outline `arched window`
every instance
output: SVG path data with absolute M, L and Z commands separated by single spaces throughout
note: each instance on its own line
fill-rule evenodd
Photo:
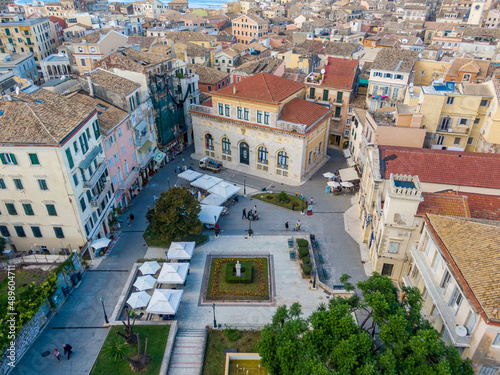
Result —
M 230 140 L 226 137 L 223 137 L 222 140 L 222 153 L 227 155 L 231 155 L 231 144 Z
M 210 133 L 206 133 L 205 136 L 205 148 L 209 150 L 214 150 L 214 146 L 213 137 Z
M 286 151 L 279 151 L 277 157 L 277 167 L 281 169 L 288 170 L 289 159 L 288 155 Z
M 268 165 L 268 162 L 269 156 L 267 148 L 264 146 L 260 146 L 258 149 L 258 163 Z

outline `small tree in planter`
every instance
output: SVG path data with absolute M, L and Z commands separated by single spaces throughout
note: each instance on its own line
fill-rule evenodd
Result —
M 303 258 L 309 255 L 309 251 L 307 247 L 299 247 L 298 249 L 299 255 L 302 259 Z
M 310 275 L 310 274 L 312 271 L 312 266 L 313 265 L 304 263 L 302 266 L 302 269 L 305 275 Z
M 285 191 L 282 191 L 277 197 L 276 199 L 278 203 L 282 203 L 285 204 L 289 202 L 290 201 L 290 197 L 288 195 Z
M 141 353 L 141 343 L 139 334 L 137 332 L 136 336 L 137 338 L 138 352 L 137 356 L 132 358 L 128 356 L 122 357 L 130 363 L 130 367 L 133 372 L 139 372 L 143 370 L 150 362 L 151 358 L 147 353 L 148 338 L 146 336 L 145 343 L 144 352 Z

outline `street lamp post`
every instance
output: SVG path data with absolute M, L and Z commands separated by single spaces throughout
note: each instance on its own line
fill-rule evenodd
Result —
M 182 160 L 183 169 L 184 171 L 185 164 L 185 160 L 183 157 Z
M 217 328 L 217 326 L 215 314 L 215 303 L 212 304 L 213 310 L 214 324 L 214 328 Z
M 246 176 L 244 176 L 244 195 L 246 195 Z
M 303 196 L 302 201 L 302 215 L 304 212 L 304 206 L 305 202 L 304 201 L 305 198 Z
M 314 266 L 313 271 L 313 284 L 312 288 L 315 289 L 316 289 L 316 273 L 317 269 L 316 266 Z
M 109 322 L 106 312 L 104 304 L 104 298 L 102 297 L 101 296 L 100 300 L 102 304 L 104 314 L 104 318 L 106 323 L 109 324 Z

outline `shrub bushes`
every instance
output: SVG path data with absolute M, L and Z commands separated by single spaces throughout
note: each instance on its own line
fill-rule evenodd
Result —
M 310 257 L 308 256 L 304 256 L 306 257 L 302 258 L 302 262 L 305 264 L 310 264 Z
M 233 276 L 233 270 L 237 262 L 230 262 L 225 264 L 226 269 L 225 272 L 225 281 L 229 283 L 252 283 L 252 271 L 253 271 L 251 263 L 240 262 L 241 266 L 241 271 L 242 275 L 241 277 Z
M 302 267 L 302 269 L 305 275 L 309 275 L 311 273 L 312 269 L 312 265 L 310 264 L 303 264 Z
M 308 243 L 309 244 L 307 240 L 299 238 L 298 240 L 297 238 L 297 245 L 300 247 L 308 247 Z
M 309 251 L 307 247 L 299 247 L 298 250 L 300 257 L 303 258 L 308 255 L 309 255 Z
M 276 201 L 279 203 L 287 203 L 291 200 L 287 193 L 284 191 L 282 191 L 278 196 L 277 194 Z
M 242 337 L 242 333 L 240 330 L 236 329 L 225 329 L 223 332 L 224 335 L 231 341 L 236 341 Z

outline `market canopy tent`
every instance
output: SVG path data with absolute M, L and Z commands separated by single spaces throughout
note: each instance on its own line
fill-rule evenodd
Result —
M 201 204 L 208 205 L 220 206 L 221 205 L 226 201 L 226 198 L 223 197 L 216 194 L 210 194 L 200 202 Z
M 338 177 L 334 174 L 336 173 L 331 172 L 327 172 L 322 175 L 326 178 L 331 178 Z
M 178 173 L 178 177 L 186 180 L 190 182 L 191 182 L 197 179 L 202 176 L 202 174 L 198 172 L 191 170 L 187 170 L 183 172 L 179 174 Z
M 141 308 L 147 306 L 148 303 L 151 298 L 151 297 L 147 292 L 143 291 L 140 291 L 142 292 L 138 292 L 132 293 L 128 300 L 126 302 L 132 309 Z
M 155 284 L 157 280 L 153 277 L 150 275 L 145 275 L 147 276 L 138 277 L 133 286 L 137 288 L 137 289 L 141 291 L 151 289 L 153 289 Z
M 201 210 L 199 214 L 199 219 L 202 223 L 206 224 L 215 225 L 217 222 L 223 209 L 224 208 L 220 206 L 208 205 L 203 205 L 205 204 L 201 205 Z
M 161 268 L 157 261 L 151 261 L 150 262 L 146 262 L 138 269 L 141 271 L 143 275 L 154 274 Z
M 108 246 L 111 241 L 110 239 L 106 238 L 99 238 L 92 242 L 91 247 L 95 249 L 95 250 L 99 250 L 100 249 Z
M 351 188 L 355 186 L 350 182 L 343 182 L 341 183 L 342 187 L 349 188 Z
M 351 153 L 349 149 L 344 149 L 343 152 L 345 158 L 351 157 Z
M 173 284 L 183 284 L 186 280 L 189 268 L 189 263 L 164 263 L 159 275 L 158 279 L 158 283 Z
M 351 167 L 355 165 L 355 163 L 351 157 L 349 157 L 346 159 L 348 166 L 350 166 Z
M 230 184 L 224 181 L 223 181 L 208 189 L 208 193 L 216 194 L 220 196 L 225 198 L 226 200 L 238 193 L 238 192 L 242 189 L 232 184 Z
M 191 183 L 191 185 L 202 189 L 207 190 L 214 186 L 215 185 L 223 181 L 222 179 L 213 176 L 207 175 L 202 175 L 204 176 L 200 177 Z
M 333 187 L 335 188 L 340 186 L 340 183 L 335 181 L 328 181 L 327 184 L 328 186 Z
M 168 259 L 187 260 L 191 259 L 195 246 L 195 242 L 172 242 L 168 251 Z
M 354 168 L 350 167 L 351 168 L 347 168 L 339 170 L 340 177 L 343 182 L 356 180 L 359 179 L 358 173 L 357 172 Z
M 157 314 L 174 315 L 177 313 L 183 293 L 183 290 L 161 289 L 155 289 L 152 297 L 150 301 L 146 310 L 149 313 Z

